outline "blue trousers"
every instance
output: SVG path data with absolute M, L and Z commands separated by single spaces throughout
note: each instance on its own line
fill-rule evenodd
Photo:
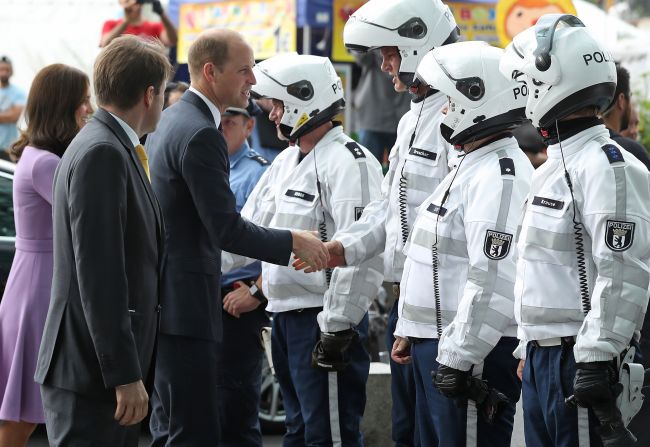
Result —
M 395 447 L 419 447 L 420 445 L 416 437 L 415 400 L 416 391 L 412 364 L 402 365 L 395 362 L 390 359 L 391 377 L 392 411 L 392 439 L 395 443 Z M 395 302 L 388 316 L 386 332 L 386 343 L 388 352 L 390 353 L 395 340 L 394 334 L 398 318 L 398 301 Z
M 512 402 L 505 406 L 492 425 L 487 424 L 482 416 L 474 417 L 475 411 L 468 411 L 468 406 L 473 409 L 475 404 L 459 405 L 457 401 L 444 396 L 433 387 L 431 372 L 437 370 L 438 339 L 425 339 L 413 344 L 411 349 L 416 387 L 416 414 L 419 439 L 423 446 L 432 447 L 438 446 L 471 447 L 477 446 L 486 447 L 510 447 L 516 404 L 520 397 L 521 385 L 516 373 L 518 362 L 512 354 L 517 345 L 517 340 L 509 337 L 503 337 L 487 357 L 483 365 L 482 377 L 489 385 L 504 393 Z
M 368 334 L 368 319 L 367 315 L 357 327 L 360 337 L 349 349 L 348 354 L 351 362 L 343 372 L 331 373 L 311 367 L 311 357 L 313 349 L 320 336 L 317 318 L 320 308 L 309 308 L 299 312 L 295 311 L 276 313 L 273 318 L 272 345 L 272 353 L 274 366 L 281 390 L 286 414 L 286 431 L 283 442 L 284 447 L 299 447 L 332 446 L 336 443 L 345 447 L 363 447 L 363 438 L 359 428 L 366 402 L 366 384 L 369 372 L 370 357 L 363 344 Z
M 218 365 L 218 395 L 219 422 L 221 429 L 221 437 L 220 446 L 229 447 L 259 447 L 263 446 L 259 420 L 259 411 L 263 350 L 260 333 L 262 327 L 269 322 L 262 305 L 260 307 L 237 318 L 223 312 L 223 342 L 218 344 L 217 359 Z
M 150 430 L 153 437 L 151 447 L 174 446 L 218 446 L 220 441 L 218 403 L 221 398 L 218 391 L 218 371 L 217 362 L 218 342 L 160 333 L 158 337 L 157 358 L 155 369 L 154 390 L 151 397 L 151 409 Z
M 522 387 L 525 438 L 527 447 L 578 447 L 601 446 L 602 444 L 594 429 L 597 423 L 594 415 L 590 410 L 580 409 L 565 404 L 565 399 L 573 394 L 573 383 L 576 369 L 572 345 L 548 347 L 536 347 L 530 342 L 527 348 L 527 357 L 523 373 L 523 389 Z M 579 430 L 579 421 L 587 429 Z

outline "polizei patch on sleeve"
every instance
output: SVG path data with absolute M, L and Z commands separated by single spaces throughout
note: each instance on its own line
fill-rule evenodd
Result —
M 489 259 L 496 260 L 504 259 L 508 254 L 510 249 L 513 236 L 512 234 L 505 233 L 491 230 L 487 230 L 484 245 L 484 253 Z
M 606 225 L 605 240 L 607 247 L 614 251 L 619 252 L 627 250 L 632 245 L 633 241 L 635 227 L 635 223 L 629 222 L 611 220 L 607 220 Z

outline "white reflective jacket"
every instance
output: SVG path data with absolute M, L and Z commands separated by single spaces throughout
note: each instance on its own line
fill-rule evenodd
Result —
M 648 300 L 650 249 L 650 196 L 649 173 L 643 164 L 611 140 L 605 126 L 599 124 L 561 142 L 565 162 L 574 190 L 574 203 L 566 182 L 559 144 L 548 146 L 548 159 L 534 174 L 518 244 L 518 258 L 515 294 L 516 300 L 515 313 L 519 325 L 518 336 L 525 341 L 577 335 L 574 351 L 576 362 L 608 361 L 623 351 L 642 324 Z M 584 225 L 582 230 L 588 286 L 588 299 L 591 309 L 585 317 L 581 300 L 573 219 L 575 206 L 577 220 Z
M 300 150 L 296 145 L 281 152 L 259 181 L 242 210 L 242 215 L 256 224 L 279 229 L 321 231 L 326 224 L 327 240 L 335 239 L 338 232 L 344 230 L 360 217 L 366 205 L 379 197 L 382 178 L 381 166 L 372 154 L 343 133 L 342 127 L 338 126 L 328 132 L 299 163 Z M 381 257 L 377 256 L 357 266 L 334 268 L 328 287 L 326 271 L 309 274 L 287 267 L 266 263 L 262 263 L 263 291 L 268 300 L 267 310 L 271 312 L 283 312 L 297 309 L 323 306 L 324 310 L 318 316 L 321 331 L 334 332 L 347 329 L 359 323 L 368 309 L 383 279 Z
M 396 143 L 389 156 L 389 170 L 382 184 L 382 194 L 380 198 L 367 206 L 361 219 L 336 238 L 344 245 L 347 265 L 354 265 L 384 252 L 384 273 L 386 281 L 397 282 L 401 279 L 405 257 L 402 251 L 404 246 L 403 240 L 407 238 L 416 215 L 415 210 L 425 198 L 429 196 L 450 170 L 448 165 L 450 154 L 455 158 L 454 148 L 444 140 L 440 133 L 440 124 L 444 116 L 441 112 L 447 104 L 447 97 L 439 92 L 416 102 L 412 102 L 410 111 L 403 116 L 398 126 Z M 415 137 L 411 146 L 410 142 L 415 130 Z
M 514 290 L 515 270 L 514 249 L 515 237 L 524 203 L 529 191 L 533 167 L 512 136 L 500 139 L 467 154 L 457 168 L 449 173 L 433 194 L 419 207 L 417 218 L 406 248 L 407 258 L 401 283 L 402 287 L 396 335 L 423 338 L 437 338 L 437 325 L 433 270 L 433 245 L 437 246 L 438 280 L 442 337 L 439 346 L 438 362 L 457 369 L 467 370 L 474 364 L 481 363 L 503 335 L 516 336 L 516 325 L 514 318 Z

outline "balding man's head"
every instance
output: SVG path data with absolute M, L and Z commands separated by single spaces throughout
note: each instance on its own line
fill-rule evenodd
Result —
M 241 35 L 234 31 L 226 29 L 212 29 L 202 32 L 189 48 L 188 57 L 188 62 L 190 74 L 193 80 L 198 80 L 202 75 L 203 68 L 206 63 L 211 63 L 222 72 L 233 51 L 233 47 L 240 45 L 247 45 Z

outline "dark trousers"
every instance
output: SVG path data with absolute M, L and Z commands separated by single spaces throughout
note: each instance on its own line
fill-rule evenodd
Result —
M 219 399 L 218 403 L 221 431 L 221 439 L 220 446 L 231 447 L 262 447 L 262 439 L 259 421 L 259 412 L 263 350 L 261 339 L 261 328 L 269 322 L 262 305 L 256 310 L 243 314 L 237 319 L 223 311 L 223 342 L 218 345 L 218 369 L 219 373 L 218 388 Z
M 359 143 L 365 147 L 382 163 L 384 151 L 390 152 L 391 149 L 395 143 L 396 139 L 396 133 L 367 130 L 358 130 L 359 139 Z
M 502 391 L 512 402 L 505 406 L 491 426 L 482 417 L 476 413 L 475 406 L 471 401 L 465 405 L 459 406 L 456 400 L 450 399 L 441 394 L 433 387 L 431 375 L 439 366 L 435 359 L 438 353 L 438 339 L 423 339 L 413 344 L 411 349 L 416 385 L 416 404 L 417 424 L 421 445 L 429 447 L 441 446 L 470 447 L 478 446 L 485 447 L 510 447 L 517 401 L 520 395 L 521 385 L 516 373 L 518 362 L 512 355 L 518 343 L 515 338 L 503 337 L 485 359 L 481 376 L 490 386 Z
M 218 392 L 218 344 L 212 341 L 165 334 L 159 334 L 155 371 L 154 390 L 151 400 L 152 410 L 150 428 L 153 439 L 152 446 L 219 446 L 219 423 L 218 402 L 221 397 Z
M 41 392 L 46 422 L 49 445 L 55 447 L 137 447 L 140 424 L 124 427 L 120 425 L 114 418 L 116 407 L 116 400 L 102 400 L 78 394 L 71 391 L 45 385 L 41 385 Z
M 416 437 L 415 402 L 415 382 L 412 364 L 402 365 L 395 362 L 391 358 L 390 362 L 391 374 L 392 414 L 392 439 L 395 443 L 395 447 L 419 447 L 420 444 Z M 386 343 L 389 354 L 395 341 L 394 333 L 398 318 L 398 301 L 395 302 L 388 316 L 386 332 Z
M 525 437 L 527 447 L 585 447 L 602 445 L 598 436 L 594 431 L 596 420 L 593 414 L 589 411 L 565 404 L 565 399 L 573 394 L 573 383 L 576 370 L 572 344 L 550 347 L 537 347 L 529 343 L 527 349 L 527 357 L 523 373 L 523 389 L 522 387 Z M 585 428 L 579 431 L 579 426 Z
M 357 327 L 360 337 L 350 348 L 348 352 L 350 363 L 344 371 L 335 374 L 311 367 L 311 357 L 313 349 L 320 336 L 317 318 L 320 308 L 311 308 L 299 312 L 295 311 L 276 313 L 273 318 L 272 345 L 273 362 L 281 390 L 286 414 L 286 432 L 283 443 L 284 447 L 307 447 L 339 445 L 345 447 L 363 447 L 363 438 L 359 428 L 366 402 L 366 384 L 369 372 L 370 357 L 363 344 L 368 335 L 368 319 L 367 314 Z

